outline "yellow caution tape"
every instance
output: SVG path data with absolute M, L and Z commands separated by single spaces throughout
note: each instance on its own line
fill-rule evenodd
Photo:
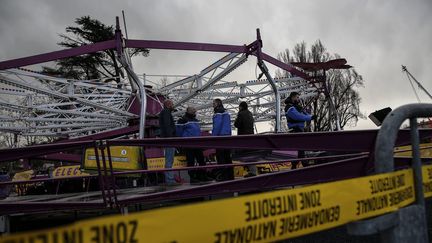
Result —
M 394 172 L 314 185 L 293 189 L 287 189 L 253 195 L 162 209 L 154 210 L 126 215 L 111 216 L 82 221 L 66 226 L 40 231 L 16 234 L 0 238 L 0 243 L 55 243 L 72 242 L 76 243 L 91 242 L 99 243 L 110 242 L 124 243 L 129 242 L 174 242 L 178 243 L 187 242 L 268 242 L 295 237 L 339 226 L 354 221 L 389 213 L 414 202 L 413 174 L 411 169 Z M 425 196 L 432 196 L 432 165 L 423 166 L 423 175 L 425 192 Z

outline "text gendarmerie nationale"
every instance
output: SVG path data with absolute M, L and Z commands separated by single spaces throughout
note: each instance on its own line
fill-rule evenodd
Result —
M 244 203 L 245 213 L 244 225 L 240 227 L 226 230 L 215 233 L 215 242 L 219 243 L 228 242 L 251 242 L 265 240 L 270 240 L 278 236 L 282 236 L 288 234 L 339 220 L 340 212 L 340 207 L 338 206 L 317 209 L 312 211 L 307 209 L 321 207 L 321 193 L 319 189 L 293 194 L 288 194 L 279 196 L 264 198 L 257 200 L 248 201 Z M 308 212 L 301 212 L 305 209 Z

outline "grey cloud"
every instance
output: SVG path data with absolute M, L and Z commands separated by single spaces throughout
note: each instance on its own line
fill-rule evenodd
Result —
M 231 1 L 227 0 L 213 1 L 194 0 L 190 1 L 130 1 L 62 1 L 50 0 L 32 1 L 28 0 L 18 1 L 7 0 L 0 3 L 0 60 L 4 60 L 56 50 L 57 34 L 64 31 L 65 26 L 70 25 L 76 17 L 87 15 L 97 18 L 107 24 L 114 24 L 115 16 L 121 16 L 121 9 L 126 10 L 129 38 L 237 44 L 247 44 L 255 39 L 255 28 L 260 28 L 264 43 L 264 51 L 274 56 L 286 48 L 292 48 L 294 44 L 303 40 L 310 44 L 318 39 L 322 40 L 330 52 L 340 54 L 363 75 L 366 86 L 360 90 L 363 99 L 362 110 L 366 113 L 388 106 L 394 107 L 417 101 L 406 77 L 400 70 L 400 64 L 407 65 L 410 70 L 432 93 L 432 83 L 429 79 L 432 75 L 432 47 L 431 42 L 432 2 L 428 0 L 405 1 L 401 0 L 369 1 L 348 0 L 312 1 L 277 0 L 271 1 Z M 197 72 L 222 55 L 215 53 L 180 52 L 166 51 L 152 51 L 150 58 L 136 58 L 134 66 L 138 73 L 181 74 L 189 74 Z M 238 80 L 254 79 L 255 74 L 255 59 L 250 57 L 250 61 L 227 78 Z M 373 127 L 370 121 L 362 121 L 359 127 Z M 425 95 L 421 94 L 422 101 L 431 102 Z

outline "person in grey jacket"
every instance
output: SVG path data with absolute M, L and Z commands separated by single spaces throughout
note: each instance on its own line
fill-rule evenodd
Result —
M 176 135 L 176 129 L 174 119 L 172 115 L 173 107 L 173 102 L 168 99 L 163 102 L 164 108 L 159 114 L 160 137 L 164 138 L 175 137 Z M 165 168 L 172 168 L 174 160 L 175 148 L 169 147 L 164 148 L 165 160 Z M 176 184 L 175 177 L 174 179 L 174 174 L 171 170 L 170 172 L 165 172 L 165 182 L 168 184 Z

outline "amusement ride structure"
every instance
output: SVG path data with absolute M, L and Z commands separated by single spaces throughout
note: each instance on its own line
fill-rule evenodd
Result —
M 128 127 L 128 121 L 138 118 L 144 122 L 146 113 L 140 114 L 139 110 L 149 103 L 154 106 L 161 105 L 164 97 L 172 99 L 178 111 L 174 115 L 180 115 L 189 104 L 195 106 L 199 112 L 203 125 L 211 124 L 212 110 L 212 99 L 221 98 L 230 112 L 234 113 L 238 108 L 239 100 L 248 101 L 256 121 L 276 121 L 276 131 L 280 131 L 280 100 L 293 91 L 299 92 L 305 100 L 326 92 L 324 81 L 310 77 L 298 68 L 280 61 L 262 52 L 262 40 L 257 29 L 257 40 L 248 45 L 241 46 L 160 41 L 152 41 L 123 39 L 119 28 L 116 29 L 116 39 L 72 49 L 25 58 L 2 62 L 0 77 L 0 92 L 1 122 L 0 131 L 26 136 L 40 136 L 60 138 L 75 138 L 110 130 Z M 223 52 L 230 53 L 195 74 L 165 85 L 160 82 L 152 82 L 144 76 L 135 74 L 123 50 L 129 48 L 145 47 L 151 49 L 166 49 Z M 46 75 L 19 67 L 77 55 L 91 53 L 116 47 L 119 60 L 129 75 L 125 78 L 114 77 L 95 80 L 76 80 Z M 260 70 L 267 79 L 250 80 L 243 83 L 224 81 L 223 78 L 247 61 L 252 56 L 256 56 Z M 268 71 L 265 61 L 293 74 L 289 77 L 273 78 Z M 332 68 L 349 67 L 344 59 L 338 59 L 315 66 L 323 70 Z M 146 111 L 150 115 L 157 115 L 158 109 L 151 108 Z M 108 82 L 114 78 L 120 78 L 120 83 Z M 144 93 L 148 94 L 146 99 L 141 99 Z
M 349 68 L 345 59 L 332 60 L 326 63 L 310 64 L 300 63 L 295 65 L 282 62 L 262 51 L 263 43 L 258 29 L 256 41 L 246 45 L 234 45 L 123 39 L 118 20 L 114 39 L 70 49 L 0 62 L 0 131 L 22 136 L 52 137 L 56 142 L 46 144 L 0 150 L 0 163 L 19 162 L 31 168 L 31 160 L 36 159 L 60 162 L 64 165 L 85 164 L 85 150 L 92 150 L 97 172 L 75 177 L 34 177 L 30 180 L 11 181 L 10 177 L 0 183 L 0 190 L 7 191 L 13 186 L 40 183 L 57 183 L 65 180 L 96 181 L 99 188 L 95 191 L 45 194 L 21 196 L 7 196 L 0 203 L 0 215 L 13 215 L 17 213 L 28 213 L 73 210 L 77 212 L 81 210 L 122 209 L 123 214 L 129 205 L 139 205 L 210 196 L 219 194 L 263 191 L 277 188 L 357 177 L 368 174 L 375 168 L 372 158 L 377 130 L 324 132 L 317 133 L 281 134 L 281 100 L 294 91 L 300 92 L 303 99 L 312 99 L 323 93 L 329 96 L 325 79 L 308 75 L 305 71 L 328 70 L 334 68 Z M 190 167 L 150 170 L 145 163 L 149 158 L 163 157 L 159 148 L 166 147 L 210 149 L 222 148 L 276 151 L 295 151 L 299 150 L 322 151 L 319 155 L 307 158 L 290 157 L 288 161 L 313 161 L 315 165 L 301 169 L 283 171 L 230 181 L 188 186 L 161 190 L 158 185 L 149 186 L 145 183 L 138 187 L 118 188 L 119 177 L 141 174 L 145 175 L 167 171 L 194 170 Z M 198 109 L 203 128 L 208 128 L 211 124 L 213 98 L 221 98 L 229 112 L 233 114 L 237 111 L 239 101 L 247 101 L 256 121 L 275 121 L 275 133 L 250 136 L 235 136 L 156 139 L 158 125 L 157 116 L 161 110 L 163 101 L 168 98 L 172 99 L 177 110 L 174 115 L 181 115 L 190 104 Z M 195 74 L 166 84 L 150 81 L 151 77 L 136 74 L 131 67 L 130 60 L 125 53 L 125 48 L 137 48 L 217 52 L 228 53 Z M 127 74 L 118 84 L 111 79 L 79 80 L 51 76 L 29 70 L 23 67 L 70 57 L 98 52 L 114 48 L 118 60 Z M 116 169 L 117 162 L 111 148 L 124 146 L 142 147 L 143 166 L 120 171 Z M 230 81 L 224 78 L 252 57 L 257 59 L 257 64 L 265 79 L 250 80 L 243 83 Z M 290 73 L 289 77 L 273 78 L 266 65 L 271 64 Z M 395 145 L 405 145 L 410 143 L 409 130 L 400 130 Z M 263 159 L 246 160 L 250 164 L 279 164 L 288 160 Z M 422 139 L 432 137 L 432 130 L 426 129 L 419 134 Z M 210 165 L 203 167 L 208 170 L 239 165 Z M 407 160 L 395 159 L 399 168 L 407 165 Z M 340 130 L 337 116 L 332 122 L 335 130 Z M 330 101 L 329 113 L 335 112 Z

